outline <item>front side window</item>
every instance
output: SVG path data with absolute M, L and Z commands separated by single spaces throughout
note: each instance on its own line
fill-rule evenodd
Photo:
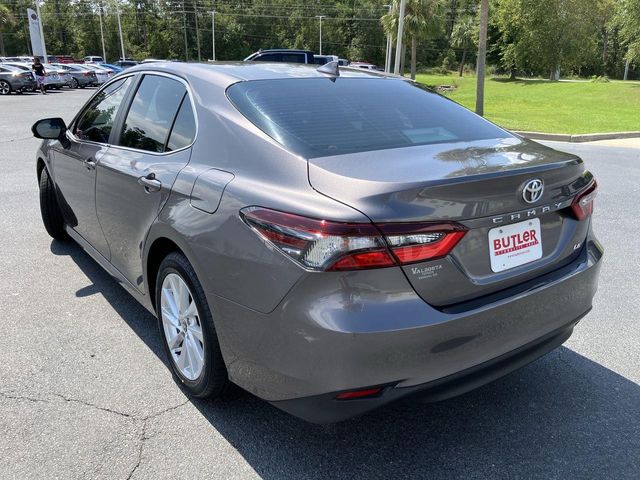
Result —
M 112 83 L 105 88 L 96 95 L 91 102 L 81 114 L 75 126 L 74 133 L 79 139 L 103 143 L 108 143 L 110 135 L 117 112 L 131 83 L 131 76 Z
M 181 82 L 163 76 L 153 75 L 145 75 L 135 95 L 125 121 L 119 144 L 123 146 L 153 152 L 163 152 L 165 148 L 176 115 L 186 92 L 186 88 Z

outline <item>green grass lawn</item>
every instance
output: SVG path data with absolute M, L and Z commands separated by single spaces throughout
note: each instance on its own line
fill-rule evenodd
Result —
M 521 80 L 511 81 L 498 78 L 487 80 L 485 88 L 485 116 L 490 120 L 508 129 L 554 133 L 574 134 L 621 131 L 640 131 L 640 82 L 612 81 L 608 83 L 580 82 L 551 82 L 544 80 Z M 456 90 L 444 94 L 452 99 L 473 110 L 475 106 L 475 76 L 458 77 L 457 74 L 443 75 L 419 74 L 416 79 L 421 83 L 432 86 L 445 85 L 456 85 Z

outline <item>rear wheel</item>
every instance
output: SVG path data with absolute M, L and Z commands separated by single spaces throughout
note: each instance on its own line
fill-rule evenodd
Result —
M 213 319 L 202 287 L 193 268 L 184 255 L 178 252 L 172 252 L 161 262 L 156 281 L 156 309 L 158 316 L 159 326 L 165 351 L 170 361 L 172 372 L 179 382 L 192 396 L 214 398 L 223 394 L 229 385 L 228 375 L 220 349 Z
M 76 78 L 72 78 L 72 79 L 70 83 L 70 88 L 76 89 L 77 87 L 78 89 L 79 84 Z
M 0 95 L 7 95 L 11 93 L 11 85 L 7 82 L 8 81 L 0 80 Z
M 68 238 L 64 228 L 64 220 L 60 210 L 55 192 L 55 187 L 45 167 L 41 173 L 39 185 L 39 194 L 41 215 L 45 228 L 50 236 L 55 239 L 63 241 Z

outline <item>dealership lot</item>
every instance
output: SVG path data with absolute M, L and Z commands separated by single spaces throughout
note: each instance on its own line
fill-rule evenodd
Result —
M 553 144 L 582 155 L 601 184 L 594 217 L 595 229 L 607 252 L 594 307 L 565 346 L 506 378 L 457 399 L 431 405 L 404 402 L 351 421 L 324 427 L 306 424 L 245 393 L 236 391 L 227 401 L 207 402 L 187 399 L 173 381 L 166 366 L 155 321 L 76 245 L 52 242 L 40 224 L 34 154 L 38 142 L 30 136 L 30 125 L 39 118 L 59 115 L 69 121 L 91 91 L 0 97 L 0 213 L 0 271 L 5 275 L 0 285 L 0 309 L 5 343 L 0 356 L 0 478 L 305 478 L 636 478 L 640 466 L 640 330 L 636 313 L 640 311 L 638 212 L 640 201 L 640 148 L 630 146 Z

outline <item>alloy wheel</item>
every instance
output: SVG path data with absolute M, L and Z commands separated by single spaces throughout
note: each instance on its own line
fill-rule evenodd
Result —
M 11 92 L 11 88 L 9 83 L 5 81 L 0 81 L 0 95 L 7 95 Z
M 201 374 L 204 364 L 205 352 L 201 321 L 194 298 L 186 283 L 178 274 L 170 273 L 163 280 L 161 291 L 161 316 L 165 337 L 172 359 L 181 375 L 190 380 L 196 380 Z

